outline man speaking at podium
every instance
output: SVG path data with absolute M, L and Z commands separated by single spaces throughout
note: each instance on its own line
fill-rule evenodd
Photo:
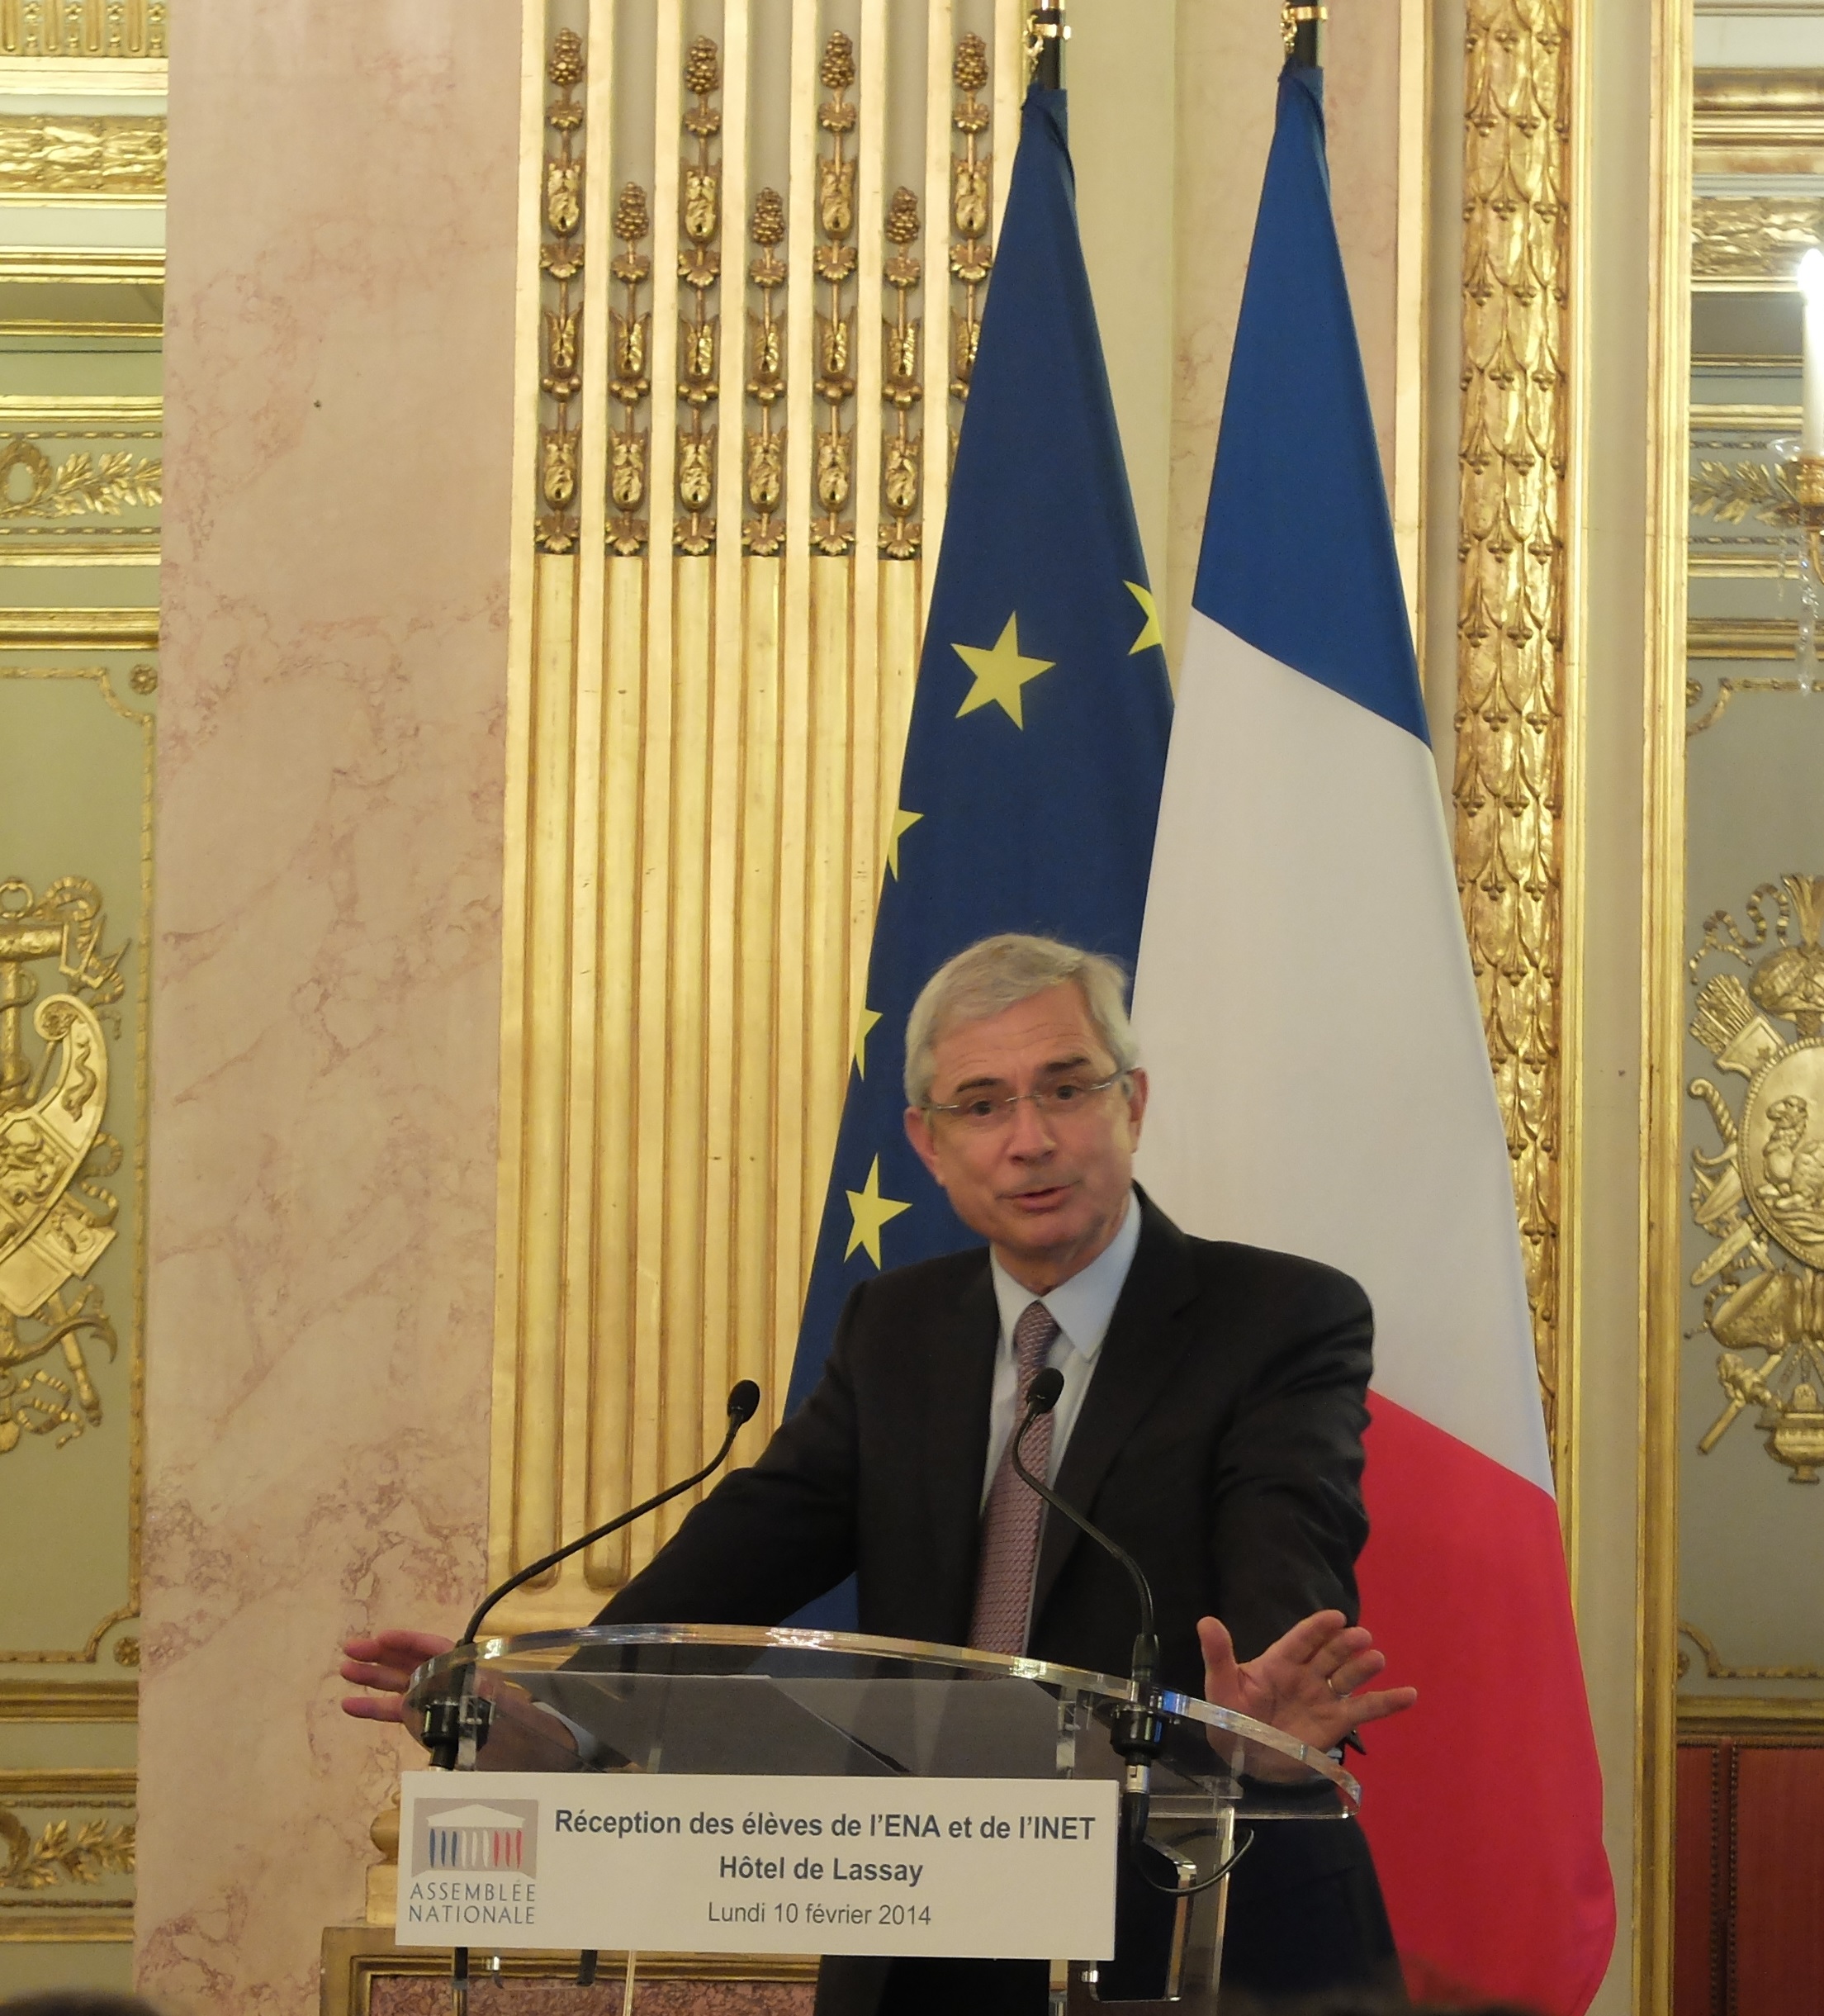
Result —
M 850 1296 L 822 1380 L 750 1468 L 727 1476 L 599 1621 L 775 1624 L 854 1574 L 860 1629 L 1125 1673 L 1135 1629 L 1134 1592 L 1119 1564 L 1045 1508 L 1012 1472 L 1007 1446 L 1032 1377 L 1049 1364 L 1063 1374 L 1062 1396 L 1024 1438 L 1024 1461 L 1137 1558 L 1155 1592 L 1162 1684 L 1254 1716 L 1326 1750 L 1416 1698 L 1409 1688 L 1362 1691 L 1385 1663 L 1354 1615 L 1354 1563 L 1367 1534 L 1359 1490 L 1372 1324 L 1356 1283 L 1312 1260 L 1183 1235 L 1132 1182 L 1149 1090 L 1125 1006 L 1125 976 L 1113 962 L 1045 938 L 991 937 L 949 960 L 921 990 L 907 1025 L 906 1131 L 963 1221 L 988 1245 L 884 1273 Z M 1225 1980 L 1262 1993 L 1298 1993 L 1381 1980 L 1394 1951 L 1366 1843 L 1356 1825 L 1329 1821 L 1263 1824 L 1231 1881 Z M 1042 2009 L 1042 1963 L 897 1962 L 880 2009 Z M 343 1704 L 354 1715 L 396 1720 L 410 1670 L 449 1641 L 412 1631 L 350 1640 L 343 1675 L 376 1691 Z

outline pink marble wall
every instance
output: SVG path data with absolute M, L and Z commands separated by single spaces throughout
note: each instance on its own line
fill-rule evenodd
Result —
M 483 1567 L 492 1283 L 519 9 L 406 0 L 187 0 L 173 33 L 163 657 L 159 785 L 139 1947 L 141 1985 L 173 2016 L 300 2016 L 315 2006 L 320 1928 L 360 1914 L 367 1835 L 401 1747 L 341 1717 L 332 1662 L 341 1634 L 372 1620 L 448 1624 L 471 1601 Z

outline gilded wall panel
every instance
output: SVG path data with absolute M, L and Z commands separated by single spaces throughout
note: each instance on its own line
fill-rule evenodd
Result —
M 130 1937 L 135 1832 L 133 1819 L 135 1783 L 131 1772 L 0 1770 L 0 1938 L 118 1939 Z
M 165 196 L 166 121 L 163 116 L 55 114 L 34 113 L 0 116 L 0 203 L 54 203 L 162 204 Z
M 1691 410 L 1689 666 L 1686 714 L 1680 1363 L 1680 1692 L 1692 1713 L 1746 1696 L 1798 1713 L 1824 1695 L 1824 1647 L 1815 1623 L 1824 1606 L 1816 1485 L 1824 1454 L 1824 1251 L 1812 1236 L 1814 1117 L 1824 1103 L 1812 1070 L 1824 1022 L 1814 999 L 1824 967 L 1824 836 L 1812 780 L 1824 754 L 1824 700 L 1799 643 L 1805 584 L 1798 565 L 1802 516 L 1792 460 L 1799 427 L 1798 362 L 1771 349 L 1763 362 L 1698 353 Z M 1763 279 L 1761 318 L 1777 330 L 1782 273 Z
M 32 58 L 161 59 L 167 56 L 167 0 L 0 0 L 0 55 Z
M 132 1907 L 140 1553 L 153 752 L 163 424 L 157 296 L 117 284 L 159 278 L 165 162 L 163 7 L 34 1 L 0 9 L 0 1516 L 15 1542 L 0 1568 L 0 1980 L 125 1983 Z
M 1678 918 L 1683 941 L 1677 1126 L 1680 1229 L 1677 1246 L 1678 1601 L 1680 1715 L 1715 1714 L 1746 1701 L 1765 1716 L 1800 1718 L 1824 1698 L 1818 1482 L 1824 1455 L 1824 1248 L 1812 1240 L 1815 1116 L 1824 1097 L 1812 1073 L 1824 1021 L 1812 997 L 1823 967 L 1824 834 L 1813 780 L 1824 749 L 1824 713 L 1814 652 L 1822 590 L 1805 549 L 1808 505 L 1800 477 L 1801 383 L 1796 268 L 1822 222 L 1815 178 L 1824 164 L 1824 103 L 1815 70 L 1797 68 L 1696 72 L 1691 255 L 1687 658 L 1683 766 L 1684 840 Z
M 996 164 L 1017 96 L 1019 11 L 1001 0 L 931 7 L 921 41 L 890 33 L 886 0 L 860 0 L 827 19 L 804 0 L 763 13 L 737 0 L 689 13 L 665 0 L 633 36 L 611 0 L 549 12 L 545 70 L 524 142 L 537 285 L 526 296 L 521 354 L 538 363 L 538 500 L 520 559 L 524 649 L 516 662 L 511 803 L 493 1564 L 502 1573 L 687 1470 L 718 1437 L 728 1386 L 756 1378 L 775 1419 L 783 1397 L 855 1034 L 947 472 L 1006 190 Z M 683 1516 L 683 1505 L 515 1600 L 520 1620 L 574 1620 L 639 1564 Z M 574 374 L 555 367 L 553 344 L 579 315 Z M 776 102 L 757 88 L 762 74 L 786 80 Z
M 25 395 L 0 395 L 0 565 L 155 565 L 163 477 L 161 404 L 156 396 Z
M 9 1549 L 0 1563 L 0 1663 L 119 1667 L 136 1658 L 137 1642 L 121 1627 L 137 1612 L 148 928 L 149 925 L 151 714 L 126 668 L 0 665 L 0 1500 L 10 1531 L 45 1535 L 46 1545 Z

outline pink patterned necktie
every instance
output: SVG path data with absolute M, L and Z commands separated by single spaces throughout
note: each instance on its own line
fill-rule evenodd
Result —
M 968 1642 L 974 1648 L 1018 1656 L 1025 1650 L 1044 1503 L 1012 1469 L 1011 1433 L 984 1507 L 976 1597 Z M 1020 1317 L 1012 1337 L 1018 1370 L 1014 1431 L 1024 1416 L 1026 1395 L 1060 1329 L 1042 1302 L 1035 1299 Z M 1027 1470 L 1044 1479 L 1047 1476 L 1054 1415 L 1049 1412 L 1035 1423 L 1020 1447 Z

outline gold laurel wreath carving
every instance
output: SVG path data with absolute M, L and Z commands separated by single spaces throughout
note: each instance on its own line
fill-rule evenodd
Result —
M 33 442 L 20 435 L 0 436 L 0 519 L 64 518 L 84 515 L 114 515 L 130 509 L 156 508 L 162 500 L 162 462 L 121 452 L 104 453 L 96 458 L 82 451 L 56 464 Z
M 1690 480 L 1690 507 L 1694 516 L 1710 516 L 1718 524 L 1736 524 L 1748 519 L 1790 525 L 1803 521 L 1797 486 L 1787 465 L 1759 462 L 1721 462 L 1702 460 Z
M 1469 0 L 1466 64 L 1465 216 L 1457 709 L 1454 801 L 1457 876 L 1486 1036 L 1508 1140 L 1523 1247 L 1541 1392 L 1554 1453 L 1557 1448 L 1561 1115 L 1561 894 L 1564 851 L 1564 601 L 1569 246 L 1566 195 L 1571 85 L 1567 0 Z
M 6 1851 L 7 1861 L 0 1869 L 0 1890 L 39 1890 L 65 1883 L 93 1884 L 107 1873 L 130 1873 L 135 1867 L 135 1829 L 132 1822 L 111 1824 L 99 1819 L 72 1825 L 67 1819 L 52 1820 L 36 1835 L 9 1809 L 0 1806 L 0 1845 Z

